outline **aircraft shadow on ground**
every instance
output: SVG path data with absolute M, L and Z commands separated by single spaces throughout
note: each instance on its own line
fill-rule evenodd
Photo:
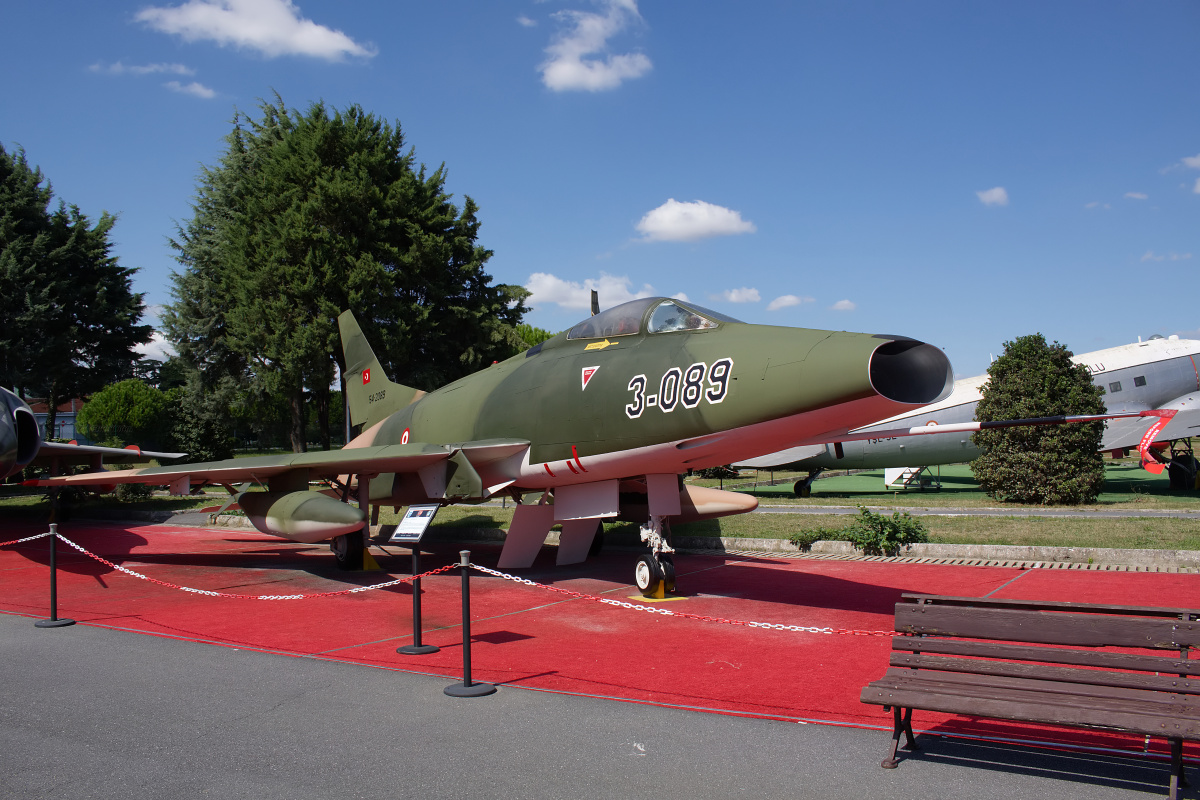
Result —
M 677 554 L 675 560 L 681 596 L 713 596 L 807 607 L 873 613 L 891 617 L 902 592 L 929 592 L 929 586 L 884 586 L 806 571 L 769 569 L 789 561 L 766 557 L 720 556 Z M 580 579 L 591 579 L 625 585 L 629 591 L 609 592 L 604 596 L 623 599 L 638 593 L 632 584 L 634 562 L 642 551 L 635 549 L 609 549 L 581 564 L 558 566 L 554 564 L 556 548 L 544 546 L 532 568 L 511 570 L 513 575 L 551 586 Z M 485 545 L 472 550 L 472 562 L 493 568 L 499 553 L 499 546 Z M 471 580 L 502 580 L 476 574 Z M 673 605 L 678 611 L 687 609 Z
M 884 586 L 806 571 L 770 569 L 788 561 L 766 557 L 677 554 L 676 559 L 680 596 L 713 596 L 807 607 L 891 615 L 903 592 L 930 592 L 930 586 Z M 300 572 L 348 587 L 373 585 L 411 572 L 411 549 L 400 546 L 374 546 L 370 549 L 383 571 L 341 571 L 323 543 L 311 545 L 238 536 L 222 540 L 235 545 L 258 545 L 252 549 L 228 552 L 178 553 L 133 552 L 151 542 L 144 535 L 124 530 L 103 530 L 101 539 L 85 531 L 73 537 L 69 529 L 62 532 L 83 547 L 120 566 L 128 562 L 201 569 Z M 628 587 L 628 591 L 607 592 L 606 596 L 637 595 L 633 582 L 633 564 L 643 551 L 636 548 L 608 549 L 582 563 L 556 566 L 557 547 L 544 546 L 531 568 L 510 571 L 517 576 L 552 586 L 585 578 Z M 495 569 L 503 545 L 496 541 L 433 541 L 422 544 L 422 572 L 459 562 L 459 550 L 470 550 L 472 562 Z M 112 568 L 77 552 L 61 541 L 58 546 L 58 568 L 67 573 L 94 577 L 103 585 Z M 49 568 L 49 545 L 40 541 L 16 549 L 24 558 Z M 411 594 L 410 584 L 398 584 L 382 591 Z M 501 580 L 474 572 L 471 580 Z M 253 591 L 248 583 L 240 592 Z
M 1000 742 L 959 738 L 952 735 L 922 735 L 916 738 L 921 751 L 900 750 L 900 769 L 922 769 L 922 762 L 932 762 L 954 767 L 1076 782 L 1128 791 L 1143 792 L 1162 797 L 1169 782 L 1170 774 L 1169 760 L 1151 759 L 1133 754 L 1125 755 L 1051 749 Z M 879 755 L 885 754 L 886 737 L 880 737 Z M 1180 796 L 1195 795 L 1181 790 Z

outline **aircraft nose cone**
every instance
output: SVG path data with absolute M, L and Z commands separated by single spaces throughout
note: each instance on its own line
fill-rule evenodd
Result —
M 940 349 L 931 345 L 911 339 L 895 339 L 876 348 L 871 357 L 869 371 L 872 386 L 882 396 L 896 402 L 917 405 L 924 405 L 937 402 L 949 395 L 953 388 L 953 371 L 948 359 Z

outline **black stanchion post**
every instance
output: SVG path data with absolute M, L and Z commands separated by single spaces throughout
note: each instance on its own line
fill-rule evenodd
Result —
M 42 628 L 52 628 L 68 626 L 76 623 L 74 619 L 60 619 L 57 615 L 56 548 L 57 540 L 57 523 L 50 523 L 50 555 L 49 559 L 50 577 L 50 618 L 36 621 L 34 626 Z
M 444 688 L 444 694 L 455 697 L 475 697 L 489 695 L 496 691 L 496 686 L 485 683 L 473 683 L 471 677 L 471 654 L 469 574 L 470 566 L 470 551 L 464 549 L 460 554 L 460 565 L 462 576 L 462 596 L 463 618 L 462 622 L 463 638 L 463 681 Z
M 421 599 L 421 582 L 419 577 L 415 577 L 411 585 L 413 593 L 413 644 L 398 647 L 396 653 L 412 655 L 432 654 L 439 651 L 440 647 L 422 644 Z M 420 564 L 420 549 L 418 544 L 414 544 L 412 548 L 412 575 L 417 576 L 421 575 Z

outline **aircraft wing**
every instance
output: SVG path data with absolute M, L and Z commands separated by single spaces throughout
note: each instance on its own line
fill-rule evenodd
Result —
M 1164 410 L 1175 410 L 1176 413 L 1169 423 L 1157 433 L 1156 440 L 1161 441 L 1181 439 L 1200 435 L 1200 393 L 1190 393 L 1160 406 Z M 1101 449 L 1136 448 L 1152 423 L 1146 419 L 1130 418 L 1110 421 L 1106 427 Z
M 1143 450 L 1154 440 L 1164 438 L 1158 434 L 1148 442 L 1141 441 L 1151 429 L 1157 434 L 1180 413 L 1173 409 L 1149 409 L 1094 415 L 1068 415 L 983 422 L 971 422 L 884 429 L 873 427 L 868 431 L 857 429 L 831 439 L 831 443 L 951 433 L 961 433 L 1000 428 L 1105 421 L 1129 422 L 1137 426 L 1138 436 L 1131 445 Z M 739 462 L 738 466 L 764 468 L 784 465 L 824 452 L 824 442 L 818 445 L 806 444 L 758 458 Z M 1200 420 L 1192 419 L 1193 423 L 1200 423 Z M 1143 451 L 1143 461 L 1147 457 Z
M 503 440 L 495 439 L 444 445 L 414 443 L 298 453 L 115 471 L 104 471 L 26 481 L 27 486 L 107 486 L 115 484 L 136 483 L 184 488 L 192 484 L 231 484 L 253 481 L 263 482 L 286 473 L 306 473 L 308 479 L 331 478 L 343 475 L 417 474 L 427 486 L 444 488 L 453 473 L 473 473 L 478 479 L 478 485 L 488 494 L 514 481 L 530 442 L 522 440 Z
M 43 442 L 37 454 L 30 463 L 36 466 L 46 466 L 53 462 L 68 464 L 79 464 L 94 463 L 101 459 L 108 463 L 123 463 L 152 460 L 169 460 L 185 457 L 187 453 L 171 453 L 151 451 L 144 451 L 133 445 L 123 448 L 118 448 L 50 442 Z
M 749 468 L 767 469 L 794 463 L 826 452 L 826 444 L 817 444 L 813 445 L 804 445 L 787 449 L 756 458 L 748 459 L 737 462 L 735 466 Z

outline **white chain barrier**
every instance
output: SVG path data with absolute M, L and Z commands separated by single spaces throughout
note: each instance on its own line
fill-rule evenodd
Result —
M 666 608 L 628 602 L 596 596 L 535 582 L 472 563 L 468 566 L 480 572 L 514 582 L 551 591 L 576 599 L 588 600 L 608 605 L 659 615 L 756 628 L 814 634 L 872 636 L 896 636 L 895 631 L 842 629 L 829 627 L 801 626 L 739 620 L 681 612 Z
M 896 636 L 895 631 L 845 629 L 739 620 L 695 614 L 597 596 L 543 584 L 472 563 L 470 567 L 480 572 L 517 583 L 554 592 L 571 598 L 591 601 L 611 606 L 664 616 L 772 630 L 815 634 L 871 636 Z M 150 577 L 114 563 L 87 550 L 59 533 L 57 538 L 82 554 L 112 569 L 136 578 L 169 588 L 204 596 L 237 599 L 262 600 L 296 600 L 346 595 L 382 589 L 428 577 L 460 567 L 457 562 L 417 575 L 372 585 L 321 593 L 285 595 L 255 595 L 228 593 L 182 586 Z M 46 532 L 21 539 L 0 543 L 0 547 L 32 541 L 52 534 Z
M 24 538 L 1 543 L 0 542 L 0 547 L 23 543 L 46 537 L 51 535 L 49 531 Z
M 169 588 L 200 595 L 234 599 L 265 600 L 297 600 L 353 594 L 382 589 L 401 584 L 411 583 L 415 580 L 450 570 L 460 566 L 455 563 L 419 575 L 396 579 L 387 582 L 337 591 L 309 594 L 281 595 L 255 595 L 228 593 L 187 587 L 156 579 L 119 565 L 92 553 L 59 533 L 56 538 L 85 555 L 112 569 L 142 580 Z M 12 542 L 0 543 L 0 547 L 11 544 L 28 541 L 52 535 L 48 532 Z

